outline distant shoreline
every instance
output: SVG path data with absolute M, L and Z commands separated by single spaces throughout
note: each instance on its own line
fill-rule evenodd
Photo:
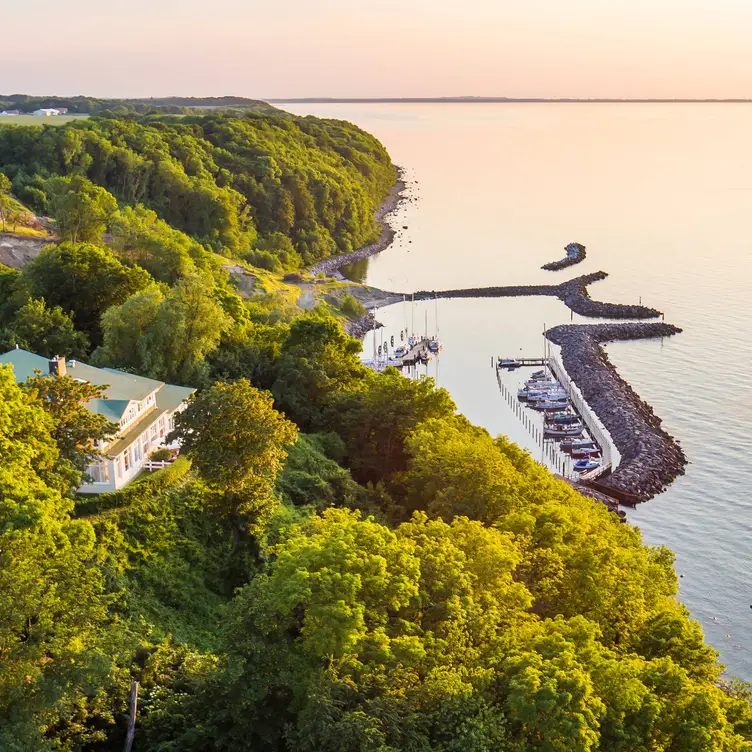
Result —
M 598 103 L 613 104 L 751 104 L 752 99 L 626 99 L 604 98 L 587 99 L 577 98 L 519 98 L 497 97 L 457 97 L 413 98 L 409 97 L 401 98 L 339 98 L 313 97 L 311 98 L 271 98 L 262 100 L 269 104 L 323 104 L 350 103 L 354 104 L 379 103 L 407 103 L 411 104 L 430 103 L 505 103 L 578 104 Z

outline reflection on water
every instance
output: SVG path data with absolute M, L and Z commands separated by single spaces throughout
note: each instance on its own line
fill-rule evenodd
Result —
M 354 282 L 362 283 L 366 282 L 369 264 L 369 259 L 365 258 L 348 265 L 341 267 L 340 271 L 345 278 Z
M 664 311 L 666 321 L 684 328 L 684 334 L 662 341 L 613 343 L 606 348 L 615 367 L 664 420 L 665 428 L 679 439 L 690 461 L 687 472 L 666 493 L 628 513 L 650 544 L 666 544 L 676 552 L 682 597 L 731 672 L 752 680 L 752 521 L 750 427 L 752 420 L 752 385 L 746 372 L 751 359 L 752 236 L 748 224 L 752 195 L 752 105 L 300 105 L 295 111 L 350 120 L 376 134 L 406 172 L 421 200 L 404 206 L 390 219 L 396 227 L 409 226 L 394 246 L 355 273 L 375 286 L 402 291 L 558 281 L 602 269 L 611 275 L 589 289 L 595 299 L 650 305 Z M 489 358 L 541 354 L 543 327 L 579 320 L 558 301 L 547 297 L 517 299 L 440 301 L 437 315 L 444 351 L 427 369 L 451 393 L 461 411 L 473 421 L 540 453 L 527 431 L 500 396 Z M 415 317 L 418 332 L 435 317 L 433 303 L 379 310 L 388 337 Z M 558 273 L 542 272 L 540 265 L 563 256 L 563 247 L 572 240 L 586 244 L 589 254 L 582 264 Z M 512 386 L 522 375 L 506 375 Z

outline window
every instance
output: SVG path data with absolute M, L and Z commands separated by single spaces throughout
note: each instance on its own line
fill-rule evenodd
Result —
M 98 462 L 90 465 L 87 469 L 86 474 L 90 476 L 93 483 L 109 483 L 110 479 L 109 466 L 107 462 Z
M 123 454 L 123 460 L 126 474 L 129 471 L 131 463 L 130 454 L 130 450 L 127 448 Z

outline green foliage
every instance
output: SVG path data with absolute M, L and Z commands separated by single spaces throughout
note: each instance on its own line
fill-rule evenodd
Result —
M 300 434 L 295 444 L 289 450 L 284 470 L 277 478 L 277 489 L 284 499 L 297 506 L 313 505 L 319 510 L 332 506 L 336 506 L 352 508 L 358 506 L 364 490 L 356 484 L 349 473 L 328 456 L 325 450 L 332 442 L 341 443 L 336 435 L 307 435 Z
M 83 359 L 88 351 L 88 338 L 86 334 L 75 329 L 71 316 L 67 314 L 58 306 L 51 309 L 46 306 L 44 299 L 30 299 L 30 300 L 16 311 L 6 327 L 0 331 L 0 349 L 9 349 L 16 346 L 49 358 L 59 354 L 76 359 Z
M 56 128 L 0 128 L 0 168 L 11 177 L 18 195 L 41 204 L 39 178 L 61 176 L 78 181 L 91 181 L 129 205 L 143 204 L 174 228 L 211 247 L 244 254 L 267 269 L 287 269 L 363 245 L 377 237 L 374 210 L 395 182 L 395 171 L 384 148 L 372 137 L 348 123 L 271 115 L 231 115 L 214 113 L 202 117 L 126 119 L 103 118 L 79 121 Z M 176 274 L 174 252 L 170 252 L 172 268 L 165 273 Z
M 303 430 L 320 429 L 323 425 L 322 409 L 341 392 L 358 388 L 358 384 L 366 379 L 368 374 L 357 356 L 360 350 L 359 342 L 345 334 L 339 324 L 333 317 L 315 312 L 295 320 L 281 351 L 276 366 L 277 377 L 272 389 L 278 407 L 292 418 Z
M 72 487 L 106 427 L 84 408 L 97 389 L 68 379 L 37 379 L 19 388 L 8 368 L 0 368 L 0 750 L 120 750 L 125 737 L 126 695 L 132 677 L 142 684 L 135 744 L 146 752 L 222 750 L 383 751 L 742 752 L 752 746 L 751 688 L 722 684 L 716 655 L 679 602 L 671 552 L 643 545 L 640 533 L 554 477 L 510 442 L 471 425 L 430 379 L 410 381 L 391 369 L 376 375 L 359 363 L 360 344 L 341 330 L 342 315 L 299 311 L 290 290 L 259 269 L 238 295 L 215 249 L 277 272 L 291 269 L 373 238 L 373 209 L 395 177 L 387 155 L 376 141 L 346 123 L 288 117 L 211 115 L 205 117 L 120 119 L 109 116 L 55 129 L 0 128 L 0 166 L 23 198 L 57 207 L 64 232 L 98 238 L 108 224 L 113 250 L 87 243 L 45 249 L 21 274 L 0 267 L 0 337 L 46 355 L 83 353 L 91 340 L 98 363 L 200 388 L 173 431 L 187 456 L 113 494 L 71 501 Z M 360 315 L 358 301 L 343 299 L 339 313 Z
M 34 377 L 28 379 L 23 385 L 46 412 L 52 416 L 55 426 L 51 434 L 57 445 L 62 473 L 68 475 L 70 487 L 78 487 L 85 476 L 86 467 L 102 454 L 96 449 L 97 442 L 106 442 L 118 431 L 117 424 L 109 422 L 103 415 L 91 412 L 86 408 L 90 400 L 102 398 L 106 387 L 75 380 L 71 376 L 51 377 L 37 373 Z
M 169 440 L 179 439 L 201 475 L 217 492 L 217 512 L 220 517 L 232 519 L 237 526 L 244 521 L 257 531 L 266 521 L 274 504 L 273 489 L 277 474 L 281 469 L 287 453 L 285 448 L 294 443 L 297 437 L 296 427 L 273 409 L 271 395 L 256 389 L 245 379 L 230 383 L 217 383 L 193 398 L 186 411 L 176 416 L 175 429 Z
M 152 285 L 133 295 L 120 305 L 109 308 L 102 317 L 103 345 L 94 355 L 94 361 L 99 364 L 129 370 L 171 383 L 186 384 L 199 384 L 205 380 L 208 370 L 204 358 L 217 348 L 222 333 L 230 328 L 232 320 L 212 297 L 212 283 L 196 275 L 181 280 L 166 293 L 157 285 Z
M 0 367 L 0 749 L 57 749 L 46 735 L 62 718 L 72 723 L 94 711 L 99 684 L 110 682 L 111 662 L 100 648 L 107 616 L 102 575 L 96 565 L 96 539 L 89 523 L 69 520 L 69 504 L 44 482 L 43 475 L 56 463 L 58 450 L 51 436 L 55 422 L 29 393 L 16 386 L 10 368 Z M 85 738 L 85 731 L 69 727 L 66 733 Z
M 109 192 L 78 174 L 65 177 L 57 177 L 48 180 L 45 185 L 48 197 L 48 206 L 57 224 L 57 229 L 61 238 L 72 243 L 101 241 L 111 218 L 117 209 L 117 201 Z
M 355 297 L 348 293 L 342 300 L 340 304 L 340 309 L 347 317 L 354 319 L 360 318 L 366 314 L 366 309 L 364 305 L 358 301 Z
M 151 280 L 147 272 L 138 267 L 127 268 L 105 248 L 87 243 L 79 244 L 64 243 L 58 246 L 44 248 L 34 260 L 24 268 L 23 278 L 33 298 L 43 298 L 49 307 L 59 307 L 66 313 L 71 315 L 77 329 L 86 333 L 93 345 L 99 344 L 101 337 L 99 318 L 109 307 L 123 303 L 132 294 L 146 287 Z
M 181 278 L 195 274 L 198 268 L 203 268 L 207 266 L 209 254 L 199 243 L 160 220 L 155 212 L 139 205 L 134 208 L 127 207 L 114 215 L 110 220 L 111 244 L 122 260 L 129 264 L 136 264 L 145 269 L 156 280 L 172 285 Z

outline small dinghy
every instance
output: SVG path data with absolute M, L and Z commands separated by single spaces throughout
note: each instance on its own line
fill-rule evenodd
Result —
M 586 438 L 579 439 L 569 439 L 562 441 L 559 447 L 562 451 L 572 451 L 578 448 L 584 448 L 595 447 L 595 443 L 592 439 Z
M 544 438 L 558 438 L 577 437 L 581 435 L 583 430 L 583 426 L 581 422 L 580 424 L 565 425 L 560 425 L 545 427 L 544 425 Z
M 578 460 L 574 464 L 574 470 L 581 473 L 590 471 L 595 469 L 600 466 L 600 461 L 592 458 Z
M 579 422 L 579 416 L 573 412 L 557 412 L 546 416 L 546 424 L 571 424 Z
M 515 369 L 521 367 L 522 364 L 518 361 L 513 359 L 502 359 L 498 361 L 498 368 Z
M 536 402 L 534 406 L 536 410 L 549 411 L 559 411 L 570 406 L 567 398 L 564 399 L 557 399 L 541 401 Z
M 600 448 L 594 446 L 589 447 L 584 447 L 576 448 L 571 450 L 571 454 L 573 458 L 584 458 L 600 456 L 601 452 Z

